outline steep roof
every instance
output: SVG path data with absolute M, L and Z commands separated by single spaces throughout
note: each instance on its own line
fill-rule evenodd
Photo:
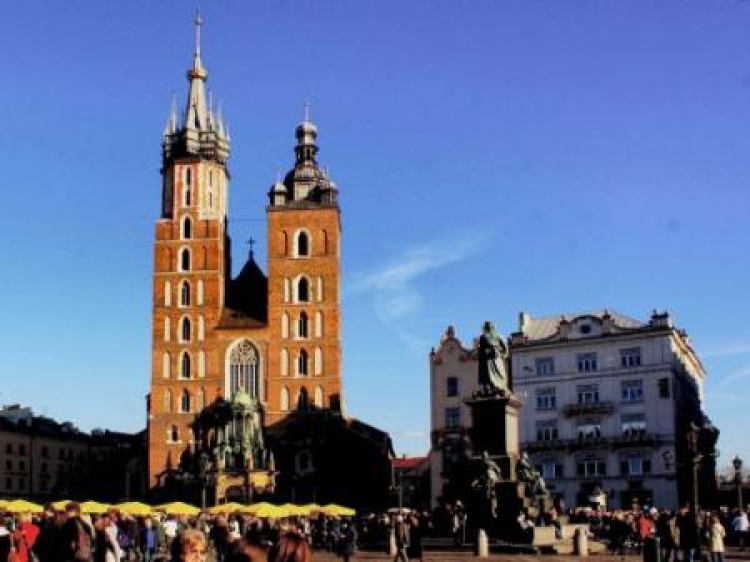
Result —
M 251 254 L 238 276 L 229 283 L 227 298 L 227 306 L 223 314 L 219 325 L 224 328 L 257 327 L 265 325 L 267 321 L 268 297 L 267 292 L 268 284 L 266 276 L 257 264 Z
M 594 311 L 579 313 L 566 313 L 559 315 L 537 318 L 533 318 L 528 315 L 523 315 L 522 319 L 521 332 L 530 340 L 541 340 L 549 338 L 555 335 L 559 331 L 559 327 L 562 322 L 572 322 L 580 318 L 594 318 L 602 321 L 608 314 L 615 326 L 622 329 L 636 329 L 643 328 L 646 324 L 612 310 L 604 309 Z

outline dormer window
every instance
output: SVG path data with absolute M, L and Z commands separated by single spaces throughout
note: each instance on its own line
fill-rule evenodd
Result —
M 590 334 L 592 330 L 592 328 L 590 324 L 582 324 L 579 329 L 581 334 L 586 335 Z

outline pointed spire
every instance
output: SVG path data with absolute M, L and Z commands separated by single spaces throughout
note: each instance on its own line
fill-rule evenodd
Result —
M 198 10 L 196 10 L 193 21 L 195 28 L 195 53 L 196 57 L 200 57 L 200 28 L 203 23 L 203 21 Z
M 200 57 L 200 31 L 203 21 L 197 11 L 193 21 L 195 28 L 195 53 L 192 67 L 188 73 L 188 79 L 190 83 L 185 123 L 184 124 L 187 129 L 208 130 L 208 112 L 206 104 L 205 82 L 207 74 Z

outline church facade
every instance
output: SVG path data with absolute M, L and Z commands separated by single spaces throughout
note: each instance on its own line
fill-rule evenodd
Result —
M 269 189 L 267 211 L 268 262 L 265 274 L 251 253 L 237 277 L 232 277 L 231 242 L 227 229 L 231 138 L 221 114 L 209 105 L 206 94 L 207 72 L 202 62 L 199 37 L 192 65 L 188 72 L 189 89 L 184 114 L 179 118 L 173 105 L 163 137 L 161 212 L 156 222 L 154 251 L 151 379 L 148 410 L 148 469 L 150 488 L 157 488 L 195 446 L 194 421 L 203 410 L 218 400 L 230 401 L 239 393 L 260 404 L 265 427 L 282 422 L 292 413 L 317 411 L 336 416 L 343 428 L 351 421 L 345 416 L 342 389 L 340 330 L 340 250 L 341 224 L 337 187 L 318 163 L 317 129 L 307 115 L 297 128 L 294 167 Z M 376 449 L 384 451 L 386 463 L 391 444 L 387 434 L 371 428 L 378 436 Z

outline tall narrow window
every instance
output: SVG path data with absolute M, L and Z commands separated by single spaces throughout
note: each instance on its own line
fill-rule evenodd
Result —
M 198 377 L 200 378 L 204 378 L 205 376 L 205 352 L 201 350 L 198 354 Z
M 171 333 L 171 325 L 170 318 L 165 316 L 164 321 L 164 341 L 166 342 L 170 341 Z
M 188 379 L 191 378 L 191 359 L 189 354 L 186 352 L 181 355 L 181 362 L 180 371 L 182 378 Z
M 188 166 L 185 170 L 184 200 L 184 206 L 188 207 L 191 205 L 192 195 L 191 191 L 192 189 L 192 171 Z
M 168 442 L 172 443 L 176 443 L 179 442 L 179 431 L 178 426 L 174 425 L 169 428 L 169 429 L 167 433 L 167 438 Z
M 171 413 L 172 409 L 172 395 L 171 390 L 167 389 L 166 389 L 164 393 L 164 403 L 163 405 L 165 414 L 166 413 Z
M 308 234 L 304 231 L 300 231 L 297 235 L 296 244 L 296 255 L 300 257 L 310 256 L 310 242 Z
M 191 259 L 190 252 L 188 248 L 183 248 L 180 253 L 180 271 L 190 271 L 191 267 Z
M 204 407 L 205 409 L 206 403 L 205 405 L 206 399 L 206 393 L 204 388 L 200 388 L 197 395 L 197 410 L 202 411 Z
M 323 388 L 320 386 L 316 386 L 314 393 L 314 405 L 318 408 L 323 408 L 324 402 Z
M 181 333 L 181 341 L 184 343 L 190 342 L 191 338 L 191 324 L 189 318 L 182 318 Z
M 287 387 L 282 387 L 280 395 L 280 409 L 283 411 L 289 411 L 289 391 Z
M 323 336 L 323 317 L 322 312 L 318 311 L 315 315 L 315 337 L 319 338 Z
M 181 400 L 181 412 L 186 413 L 191 412 L 191 397 L 189 392 L 186 388 L 182 393 Z
M 199 341 L 203 341 L 205 338 L 205 331 L 204 318 L 201 314 L 198 317 L 198 333 L 197 337 Z
M 192 235 L 192 223 L 190 217 L 185 217 L 182 224 L 182 238 L 188 240 L 186 239 L 191 239 Z
M 298 320 L 297 334 L 298 338 L 306 339 L 308 336 L 308 316 L 304 311 L 300 313 Z
M 314 353 L 314 374 L 318 376 L 322 375 L 323 371 L 323 356 L 321 348 L 316 347 Z
M 163 378 L 166 379 L 170 377 L 171 363 L 171 359 L 169 353 L 165 352 L 163 355 L 163 359 L 162 368 Z
M 283 312 L 281 320 L 281 336 L 284 340 L 289 337 L 289 315 L 285 312 Z
M 310 299 L 310 291 L 309 282 L 304 276 L 298 280 L 297 287 L 297 302 L 308 302 Z
M 171 306 L 171 283 L 167 280 L 164 285 L 164 306 L 168 307 Z
M 309 360 L 307 351 L 303 349 L 299 352 L 297 368 L 297 374 L 300 376 L 307 376 L 309 372 L 308 368 Z
M 188 281 L 183 281 L 180 287 L 180 305 L 183 307 L 189 307 L 191 299 L 191 292 L 190 285 Z
M 318 276 L 317 279 L 317 301 L 322 302 L 324 298 L 324 282 L 322 277 Z
M 281 376 L 285 377 L 289 375 L 289 355 L 287 349 L 282 349 L 280 359 L 281 367 L 280 365 Z
M 204 297 L 204 287 L 203 282 L 202 280 L 198 280 L 197 285 L 197 293 L 196 298 L 198 307 L 203 305 Z

